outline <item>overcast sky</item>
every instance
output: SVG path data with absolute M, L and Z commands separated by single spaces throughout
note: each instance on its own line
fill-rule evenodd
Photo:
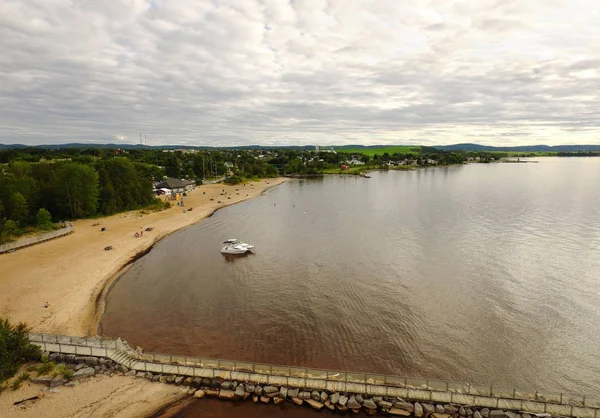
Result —
M 207 145 L 378 144 L 443 144 L 474 142 L 491 145 L 600 143 L 600 0 L 288 0 L 0 0 L 0 143 L 46 144 L 72 142 L 139 142 L 139 132 L 146 134 L 150 145 L 169 144 Z

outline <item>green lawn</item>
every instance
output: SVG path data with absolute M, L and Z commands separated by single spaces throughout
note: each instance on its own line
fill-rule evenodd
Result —
M 387 152 L 390 155 L 395 154 L 393 153 L 406 154 L 411 153 L 416 154 L 420 153 L 422 147 L 416 146 L 371 146 L 369 147 L 343 148 L 339 148 L 337 152 L 352 153 L 359 153 L 370 156 L 377 154 L 381 155 Z

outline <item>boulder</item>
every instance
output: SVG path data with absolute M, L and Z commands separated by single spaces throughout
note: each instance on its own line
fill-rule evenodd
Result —
M 311 398 L 311 396 L 310 392 L 302 391 L 304 392 L 300 392 L 298 396 L 301 399 L 306 400 Z
M 255 388 L 254 392 L 257 396 L 261 396 L 263 393 L 263 388 L 260 386 L 258 384 Z
M 271 398 L 270 398 L 266 396 L 261 396 L 260 399 L 260 401 L 266 404 L 268 404 Z
M 320 394 L 320 401 L 323 403 L 327 400 L 329 396 L 328 395 L 326 392 L 322 391 Z
M 338 403 L 340 398 L 340 394 L 336 392 L 330 396 L 330 400 L 333 405 L 337 404 Z
M 64 378 L 62 375 L 58 374 L 49 382 L 48 386 L 53 387 L 55 387 L 63 385 L 68 382 L 68 379 Z
M 125 374 L 129 372 L 129 370 L 126 366 L 122 365 L 117 365 L 116 368 L 117 371 L 121 373 Z
M 154 376 L 151 372 L 148 372 L 144 373 L 144 378 L 146 378 L 148 380 L 152 381 Z
M 250 384 L 246 384 L 245 389 L 246 387 L 246 392 L 249 393 L 254 393 L 255 387 L 255 385 Z
M 89 377 L 94 376 L 96 372 L 93 368 L 89 367 L 88 368 L 84 368 L 80 370 L 75 372 L 72 377 L 72 379 L 76 380 L 77 379 Z
M 345 406 L 338 404 L 337 403 L 336 408 L 342 413 L 344 413 L 348 411 L 348 408 Z
M 64 361 L 68 363 L 75 363 L 76 361 L 76 356 L 73 354 L 68 354 L 64 356 Z
M 299 389 L 295 388 L 297 389 L 288 389 L 287 396 L 291 398 L 298 397 L 299 391 Z
M 349 409 L 360 409 L 361 405 L 359 402 L 357 402 L 356 398 L 353 394 L 349 399 L 346 405 Z
M 285 398 L 277 397 L 273 397 L 273 403 L 276 405 L 281 404 L 279 403 L 285 402 Z
M 482 417 L 485 418 L 489 418 L 490 414 L 490 410 L 488 408 L 484 408 L 479 411 Z
M 375 403 L 372 399 L 365 399 L 362 404 L 363 404 L 364 407 L 370 409 L 377 409 L 377 405 Z
M 32 383 L 34 383 L 38 384 L 49 385 L 53 379 L 53 377 L 49 376 L 39 376 L 35 378 L 30 379 Z
M 434 413 L 430 416 L 433 418 L 451 418 L 451 415 L 443 413 Z
M 220 389 L 221 387 L 221 382 L 219 380 L 213 379 L 212 379 L 209 386 L 214 389 Z
M 506 417 L 505 411 L 497 409 L 495 410 L 490 411 L 490 418 L 502 418 Z
M 292 402 L 296 404 L 297 405 L 302 405 L 304 401 L 301 399 L 297 397 L 292 397 Z
M 508 411 L 504 414 L 509 418 L 521 418 L 521 415 L 519 413 L 515 413 Z
M 196 390 L 193 396 L 196 398 L 201 399 L 205 397 L 206 395 L 205 391 L 203 390 Z
M 219 399 L 223 399 L 230 400 L 235 399 L 236 394 L 235 393 L 234 391 L 227 389 L 221 389 L 219 392 L 218 397 Z
M 154 375 L 152 379 L 153 382 L 158 382 L 160 381 L 160 377 L 162 376 L 158 375 Z
M 310 397 L 312 399 L 316 401 L 320 401 L 321 400 L 320 395 L 318 391 L 312 391 Z
M 202 378 L 201 381 L 201 386 L 209 387 L 211 383 L 211 380 L 207 378 Z
M 399 409 L 403 409 L 409 412 L 414 412 L 414 405 L 411 403 L 404 401 L 398 401 L 394 403 L 394 407 Z
M 411 415 L 411 413 L 403 409 L 393 407 L 387 412 L 391 415 L 396 416 L 400 416 L 407 417 Z
M 467 416 L 467 412 L 466 409 L 462 406 L 460 406 L 459 411 L 458 410 L 460 416 L 464 417 Z
M 416 402 L 414 405 L 414 415 L 416 418 L 420 418 L 424 415 L 424 411 L 423 408 L 419 402 Z
M 193 380 L 195 380 L 191 377 L 186 377 L 185 379 L 184 377 L 183 385 L 186 386 L 191 387 L 193 384 Z
M 220 396 L 219 395 L 219 390 L 213 389 L 207 389 L 205 392 L 207 396 L 214 397 Z
M 378 406 L 382 408 L 383 409 L 390 409 L 394 406 L 393 405 L 391 402 L 383 400 L 377 402 Z
M 442 414 L 446 413 L 445 412 L 445 407 L 442 405 L 439 404 L 435 405 L 435 413 Z
M 358 403 L 362 404 L 364 400 L 364 399 L 360 394 L 356 394 L 358 395 L 355 395 L 355 398 Z
M 220 386 L 221 389 L 230 390 L 232 387 L 232 383 L 229 381 L 225 381 L 221 383 Z
M 74 370 L 77 371 L 87 367 L 87 365 L 83 363 L 78 363 L 80 364 L 75 365 Z
M 322 409 L 324 405 L 320 402 L 313 399 L 309 399 L 305 401 L 313 408 L 313 409 L 318 410 Z
M 76 381 L 70 381 L 64 384 L 65 387 L 73 387 L 78 385 L 80 383 Z
M 434 405 L 428 403 L 425 403 L 421 404 L 422 407 L 425 415 L 429 416 L 431 414 L 435 412 L 435 408 Z
M 334 411 L 335 409 L 335 405 L 332 403 L 330 399 L 328 399 L 324 402 L 324 406 L 331 411 Z
M 266 386 L 264 389 L 264 393 L 268 394 L 275 393 L 279 392 L 279 389 L 277 387 L 271 386 Z
M 280 389 L 279 393 L 279 397 L 283 399 L 285 399 L 287 397 L 288 393 L 288 389 L 286 387 L 282 386 Z
M 170 384 L 174 382 L 175 381 L 175 377 L 174 375 L 170 375 L 166 377 L 166 382 Z
M 447 405 L 443 407 L 445 408 L 444 409 L 446 414 L 454 414 L 458 412 L 459 410 L 459 408 L 453 405 Z
M 94 357 L 86 357 L 84 361 L 87 364 L 91 366 L 98 366 L 99 364 L 99 359 L 98 359 Z
M 194 378 L 191 386 L 196 388 L 200 388 L 202 384 L 202 379 L 199 377 L 195 378 Z
M 260 398 L 256 395 L 253 395 L 252 399 L 254 403 L 258 403 L 259 399 Z
M 240 384 L 241 385 L 238 385 L 235 391 L 235 395 L 240 398 L 243 398 L 246 393 L 244 385 Z
M 159 382 L 161 383 L 165 383 L 166 385 L 167 381 L 167 376 L 163 375 L 160 375 L 159 378 Z
M 55 363 L 59 363 L 63 361 L 64 359 L 64 355 L 60 353 L 53 353 L 49 355 L 49 360 Z
M 341 395 L 339 398 L 338 404 L 342 406 L 346 406 L 347 403 L 349 398 L 347 396 Z

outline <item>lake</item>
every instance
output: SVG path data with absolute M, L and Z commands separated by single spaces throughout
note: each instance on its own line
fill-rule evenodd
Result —
M 525 164 L 475 164 L 401 172 L 375 172 L 370 179 L 351 176 L 329 176 L 318 179 L 292 180 L 267 192 L 265 196 L 217 211 L 211 218 L 165 238 L 126 271 L 110 292 L 101 325 L 104 335 L 123 338 L 150 351 L 289 365 L 426 377 L 580 393 L 595 393 L 600 386 L 600 158 L 548 158 Z M 222 240 L 234 237 L 256 245 L 255 255 L 231 259 L 219 254 Z

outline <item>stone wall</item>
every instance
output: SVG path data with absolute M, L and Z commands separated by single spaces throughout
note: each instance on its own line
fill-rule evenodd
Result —
M 236 401 L 251 399 L 255 402 L 272 403 L 291 402 L 298 405 L 306 405 L 318 410 L 323 408 L 343 412 L 349 409 L 355 411 L 363 410 L 370 414 L 380 413 L 399 416 L 409 416 L 439 418 L 522 418 L 564 416 L 587 418 L 600 418 L 598 405 L 583 402 L 567 397 L 551 401 L 542 398 L 538 395 L 522 394 L 514 390 L 507 397 L 491 396 L 493 387 L 488 395 L 466 393 L 453 389 L 446 390 L 425 385 L 418 387 L 407 385 L 408 378 L 383 379 L 386 384 L 366 378 L 372 375 L 341 372 L 328 372 L 324 375 L 316 376 L 305 369 L 228 361 L 156 354 L 147 354 L 132 349 L 122 340 L 60 336 L 32 335 L 31 340 L 42 348 L 54 362 L 64 363 L 75 371 L 74 379 L 89 377 L 97 373 L 113 374 L 117 373 L 158 382 L 189 386 L 189 394 L 199 398 L 210 396 Z M 365 377 L 362 383 L 348 382 L 348 376 L 361 375 Z M 303 377 L 292 376 L 292 370 L 304 370 Z M 60 381 L 53 384 L 65 384 L 69 381 Z M 445 387 L 450 388 L 453 384 L 446 383 Z

